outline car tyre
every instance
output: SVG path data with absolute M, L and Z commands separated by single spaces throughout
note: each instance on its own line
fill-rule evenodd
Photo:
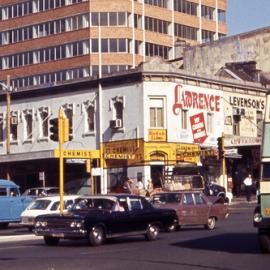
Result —
M 205 224 L 205 228 L 209 230 L 213 230 L 214 229 L 216 225 L 216 221 L 215 217 L 209 217 L 206 226 Z
M 158 226 L 153 224 L 149 224 L 145 235 L 146 240 L 151 241 L 153 241 L 157 239 L 159 232 L 159 228 Z
M 7 222 L 3 223 L 0 223 L 0 229 L 4 229 L 8 228 L 9 223 Z
M 270 235 L 269 235 L 266 233 L 259 232 L 258 235 L 259 246 L 262 253 L 270 253 Z
M 57 246 L 59 242 L 60 239 L 55 237 L 45 236 L 44 237 L 44 241 L 47 246 Z
M 89 235 L 89 242 L 91 246 L 98 246 L 102 244 L 104 242 L 105 238 L 105 234 L 103 228 L 99 226 L 95 226 L 97 227 L 94 227 L 90 230 Z

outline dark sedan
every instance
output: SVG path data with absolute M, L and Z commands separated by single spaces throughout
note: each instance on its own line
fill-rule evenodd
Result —
M 160 230 L 169 228 L 178 222 L 175 210 L 171 209 L 158 209 L 153 207 L 144 197 L 132 195 L 101 195 L 99 196 L 91 196 L 83 197 L 66 213 L 62 215 L 58 214 L 52 215 L 44 215 L 36 217 L 35 230 L 35 234 L 44 237 L 45 244 L 50 245 L 57 245 L 60 239 L 88 239 L 89 243 L 94 246 L 102 244 L 106 239 L 121 236 L 144 235 L 147 240 L 151 241 L 156 239 Z
M 189 191 L 185 192 L 164 192 L 153 195 L 151 201 L 155 207 L 162 208 L 172 208 L 176 210 L 178 217 L 179 223 L 179 227 L 185 225 L 204 225 L 205 228 L 210 230 L 214 229 L 216 225 L 216 221 L 227 218 L 229 214 L 227 205 L 224 202 L 223 198 L 219 197 L 209 197 L 205 196 L 202 192 L 196 191 Z M 174 227 L 171 228 L 174 229 Z

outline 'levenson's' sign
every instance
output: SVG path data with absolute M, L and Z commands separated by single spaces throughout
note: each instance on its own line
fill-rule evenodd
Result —
M 237 97 L 236 96 L 232 97 L 230 95 L 229 99 L 230 105 L 237 107 L 240 107 L 251 108 L 264 110 L 265 106 L 265 101 L 261 99 L 261 100 L 249 98 Z
M 174 97 L 173 114 L 178 115 L 181 109 L 184 108 L 188 109 L 189 108 L 204 110 L 205 110 L 213 112 L 219 112 L 220 110 L 220 101 L 221 97 L 219 95 L 209 94 L 198 92 L 188 91 L 184 91 L 182 85 L 176 85 L 174 91 Z

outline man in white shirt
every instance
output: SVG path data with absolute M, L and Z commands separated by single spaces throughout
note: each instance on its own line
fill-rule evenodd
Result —
M 244 180 L 243 183 L 244 183 L 246 196 L 248 202 L 250 202 L 250 201 L 252 190 L 253 183 L 252 178 L 250 173 Z

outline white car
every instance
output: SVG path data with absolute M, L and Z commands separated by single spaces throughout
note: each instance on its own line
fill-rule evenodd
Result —
M 56 196 L 50 196 L 46 197 L 38 198 L 34 201 L 22 212 L 21 216 L 21 220 L 20 224 L 24 226 L 29 228 L 31 231 L 34 227 L 35 218 L 40 215 L 46 214 L 50 214 L 59 213 L 60 211 L 60 196 L 58 195 Z M 66 212 L 76 201 L 80 196 L 78 195 L 64 195 L 64 212 Z

